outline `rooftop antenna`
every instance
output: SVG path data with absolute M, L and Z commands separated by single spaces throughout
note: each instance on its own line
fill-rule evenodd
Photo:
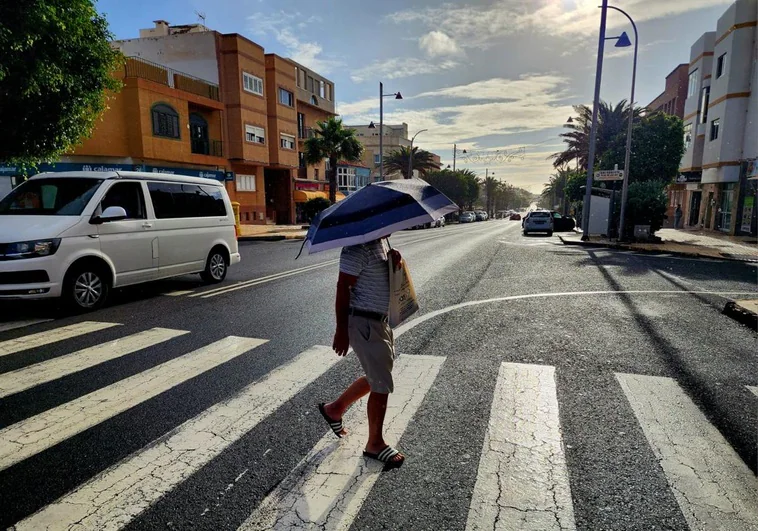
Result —
M 204 12 L 200 12 L 196 10 L 195 13 L 202 25 L 205 25 L 206 21 L 206 16 Z

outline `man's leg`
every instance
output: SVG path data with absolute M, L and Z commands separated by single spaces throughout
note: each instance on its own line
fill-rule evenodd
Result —
M 388 398 L 388 394 L 372 392 L 369 395 L 367 411 L 369 427 L 369 438 L 366 447 L 366 451 L 373 454 L 377 454 L 386 448 L 387 445 L 383 438 L 383 425 L 386 413 Z M 404 458 L 403 454 L 397 454 L 390 461 L 401 462 Z
M 369 383 L 364 375 L 355 380 L 342 394 L 338 399 L 331 403 L 325 404 L 324 409 L 328 416 L 336 421 L 342 417 L 351 405 L 369 393 L 370 389 Z M 347 431 L 343 429 L 340 435 L 346 435 Z

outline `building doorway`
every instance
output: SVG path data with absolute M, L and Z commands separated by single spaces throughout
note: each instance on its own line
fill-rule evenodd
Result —
M 702 191 L 693 191 L 691 195 L 690 202 L 690 213 L 689 218 L 688 225 L 694 227 L 698 226 L 700 218 L 700 211 L 702 196 Z
M 730 232 L 732 225 L 732 209 L 734 201 L 734 183 L 723 184 L 721 195 L 721 205 L 718 214 L 719 218 L 717 227 L 723 232 Z
M 208 155 L 210 153 L 210 149 L 208 133 L 208 123 L 199 113 L 190 113 L 189 119 L 190 125 L 191 149 L 191 153 Z
M 709 192 L 706 207 L 706 211 L 704 221 L 704 225 L 706 229 L 711 229 L 711 222 L 713 210 L 714 198 L 714 192 Z
M 266 211 L 266 222 L 276 224 L 289 224 L 294 222 L 293 209 L 292 179 L 290 170 L 282 169 L 275 169 L 265 168 L 264 172 Z

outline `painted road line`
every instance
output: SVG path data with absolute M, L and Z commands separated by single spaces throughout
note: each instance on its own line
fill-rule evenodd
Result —
M 173 297 L 177 297 L 187 295 L 194 293 L 194 290 L 178 290 L 176 291 L 169 292 L 162 294 L 165 296 Z
M 466 529 L 472 531 L 499 529 L 514 529 L 539 531 L 576 529 L 568 473 L 562 445 L 554 366 L 502 363 L 500 367 L 478 469 L 477 479 L 472 496 Z
M 126 525 L 155 502 L 209 462 L 342 359 L 334 355 L 331 348 L 326 346 L 315 346 L 298 355 L 294 360 L 270 372 L 260 380 L 249 385 L 230 399 L 216 404 L 183 424 L 151 444 L 98 475 L 68 494 L 17 524 L 15 530 L 90 530 L 118 529 Z
M 757 396 L 758 396 L 758 386 L 746 386 L 751 392 Z
M 185 331 L 160 328 L 155 328 L 142 332 L 52 359 L 0 375 L 0 398 L 5 397 L 62 377 L 161 343 L 189 332 Z
M 207 371 L 267 342 L 261 339 L 230 336 L 223 339 L 108 386 L 8 427 L 0 431 L 0 471 L 21 461 L 61 442 Z
M 286 271 L 270 275 L 219 287 L 214 289 L 194 293 L 189 297 L 199 297 L 206 298 L 220 294 L 229 291 L 246 288 L 251 286 L 268 282 L 289 276 L 306 272 L 330 265 L 338 263 L 339 259 L 335 259 L 301 268 Z
M 276 280 L 301 274 L 325 267 L 338 264 L 338 260 L 334 260 L 309 267 L 308 269 L 302 270 L 297 270 L 281 274 L 273 278 L 248 282 L 244 283 L 244 285 L 236 285 L 230 286 L 225 289 L 209 294 L 202 293 L 200 297 L 204 299 L 226 294 L 228 293 L 266 283 Z
M 690 529 L 721 529 L 728 530 L 755 529 L 758 521 L 758 479 L 729 444 L 673 379 L 663 377 L 626 374 L 615 374 L 628 400 L 653 452 L 658 459 L 668 482 Z
M 52 321 L 54 319 L 33 319 L 29 320 L 25 320 L 15 321 L 0 323 L 0 332 L 16 329 Z
M 72 338 L 82 335 L 102 330 L 119 325 L 115 323 L 84 321 L 76 324 L 65 326 L 42 332 L 0 342 L 0 356 L 8 355 Z
M 300 463 L 265 499 L 239 529 L 245 530 L 271 530 L 316 529 L 345 530 L 349 528 L 382 471 L 383 464 L 363 457 L 368 428 L 365 412 L 366 403 L 364 399 L 352 407 L 344 419 L 351 434 L 339 442 L 331 431 L 323 437 Z M 403 356 L 396 361 L 395 388 L 387 409 L 385 423 L 385 437 L 392 445 L 398 441 L 432 385 L 445 359 L 440 356 Z

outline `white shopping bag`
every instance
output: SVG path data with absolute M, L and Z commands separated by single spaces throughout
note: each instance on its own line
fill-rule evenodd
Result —
M 396 267 L 393 263 L 392 259 L 388 260 L 389 266 L 390 301 L 389 310 L 389 323 L 391 327 L 395 327 L 407 319 L 419 310 L 416 294 L 411 277 L 406 264 L 405 260 L 401 258 L 400 262 Z

